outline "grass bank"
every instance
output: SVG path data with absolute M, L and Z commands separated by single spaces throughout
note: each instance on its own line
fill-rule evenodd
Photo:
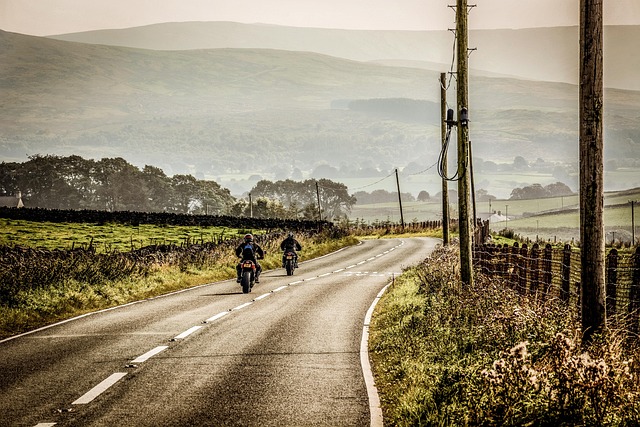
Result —
M 229 279 L 235 277 L 235 267 L 237 260 L 233 248 L 223 245 L 219 251 L 213 250 L 205 257 L 197 257 L 193 262 L 189 262 L 190 257 L 185 257 L 178 263 L 160 262 L 142 273 L 121 276 L 114 280 L 105 279 L 101 274 L 98 279 L 79 280 L 69 277 L 57 283 L 44 287 L 33 287 L 18 291 L 9 304 L 0 304 L 0 339 L 38 328 L 42 326 L 90 312 L 148 298 L 199 285 Z M 314 258 L 357 243 L 357 239 L 351 236 L 333 236 L 313 234 L 307 235 L 301 233 L 296 236 L 304 248 L 300 253 L 301 260 Z M 265 270 L 281 267 L 280 239 L 274 238 L 262 240 L 258 236 L 257 241 L 267 252 L 266 258 L 260 262 Z M 0 285 L 0 292 L 4 292 L 3 285 Z M 82 267 L 83 270 L 92 266 Z
M 386 426 L 625 426 L 640 425 L 640 385 L 638 381 L 640 352 L 636 342 L 629 342 L 622 328 L 608 330 L 587 348 L 580 345 L 578 318 L 558 300 L 541 301 L 532 296 L 522 295 L 500 284 L 478 277 L 472 287 L 461 285 L 457 272 L 457 253 L 452 249 L 440 249 L 418 267 L 407 270 L 389 289 L 377 306 L 371 326 L 369 346 L 376 383 L 380 394 Z
M 68 250 L 74 248 L 86 248 L 90 246 L 98 253 L 103 253 L 113 251 L 128 251 L 151 245 L 186 244 L 192 244 L 196 242 L 217 242 L 244 234 L 245 230 L 223 227 L 214 227 L 140 224 L 136 226 L 116 223 L 99 224 L 87 223 L 70 223 L 40 222 L 0 218 L 0 245 L 21 246 L 54 250 Z

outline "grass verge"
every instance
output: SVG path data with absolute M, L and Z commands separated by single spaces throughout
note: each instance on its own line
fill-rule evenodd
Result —
M 376 382 L 382 402 L 385 426 L 623 426 L 640 425 L 640 392 L 637 342 L 629 342 L 623 327 L 607 330 L 589 347 L 580 346 L 579 325 L 575 313 L 556 300 L 539 300 L 533 295 L 522 295 L 498 283 L 477 277 L 473 286 L 461 286 L 457 272 L 457 255 L 454 249 L 439 249 L 419 266 L 408 270 L 389 289 L 376 308 L 371 326 L 369 346 Z
M 90 312 L 136 301 L 203 284 L 234 278 L 237 259 L 232 249 L 209 262 L 199 262 L 196 266 L 183 263 L 156 265 L 148 274 L 125 277 L 117 280 L 108 280 L 92 283 L 70 279 L 58 284 L 42 288 L 28 289 L 20 292 L 16 299 L 20 302 L 12 306 L 0 305 L 0 339 L 38 328 L 42 326 Z M 310 259 L 330 253 L 340 248 L 356 244 L 358 240 L 351 236 L 330 237 L 323 235 L 300 235 L 296 236 L 304 248 L 300 254 L 301 260 Z M 260 262 L 265 270 L 277 268 L 281 266 L 281 253 L 279 249 L 279 240 L 272 239 L 263 246 L 267 253 L 266 258 Z M 258 244 L 263 244 L 258 236 Z

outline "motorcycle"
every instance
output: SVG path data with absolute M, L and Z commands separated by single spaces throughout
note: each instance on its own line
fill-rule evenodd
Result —
M 296 255 L 295 253 L 291 251 L 287 251 L 284 256 L 285 260 L 285 268 L 288 276 L 294 275 L 293 274 L 296 267 Z
M 256 271 L 256 267 L 255 263 L 251 260 L 245 260 L 241 262 L 241 284 L 243 293 L 250 293 L 253 286 L 255 282 Z

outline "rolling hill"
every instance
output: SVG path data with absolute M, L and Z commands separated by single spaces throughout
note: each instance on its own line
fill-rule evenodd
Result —
M 299 169 L 306 174 L 324 163 L 339 168 L 347 178 L 361 170 L 378 168 L 383 176 L 392 168 L 417 163 L 427 168 L 437 160 L 440 144 L 438 71 L 417 67 L 404 67 L 352 60 L 312 52 L 256 48 L 195 49 L 170 51 L 90 44 L 0 32 L 0 128 L 0 157 L 5 161 L 23 161 L 32 154 L 77 154 L 87 158 L 122 157 L 139 166 L 147 164 L 162 167 L 168 174 L 187 173 L 211 178 L 239 193 L 249 188 L 234 184 L 234 180 L 254 174 L 283 180 Z M 518 155 L 532 162 L 538 158 L 563 165 L 577 163 L 577 86 L 569 84 L 475 75 L 471 79 L 471 130 L 474 156 L 485 161 L 510 163 Z M 640 129 L 636 126 L 640 113 L 640 92 L 611 89 L 606 91 L 607 158 L 637 168 L 640 157 Z M 422 186 L 437 185 L 439 180 L 433 168 Z M 375 103 L 376 108 L 352 108 L 355 101 Z M 398 110 L 397 105 L 416 105 L 416 111 Z M 481 184 L 491 192 L 492 178 L 488 177 Z M 520 185 L 529 181 L 510 178 L 509 185 Z M 640 177 L 631 177 L 631 186 L 640 185 Z M 453 86 L 449 96 L 455 98 Z
M 452 57 L 453 34 L 448 31 L 368 31 L 293 27 L 259 24 L 246 24 L 231 22 L 177 22 L 114 30 L 101 30 L 51 36 L 59 40 L 157 50 L 176 50 L 238 48 L 263 48 L 294 51 L 314 52 L 357 61 L 384 61 L 397 65 L 399 61 L 411 61 L 413 66 L 432 68 L 436 64 L 435 70 L 449 70 Z M 476 73 L 514 77 L 523 79 L 578 84 L 579 27 L 551 27 L 518 29 L 472 30 L 469 35 L 469 47 L 477 49 L 470 59 L 470 66 Z M 640 80 L 635 77 L 635 72 L 640 66 L 640 53 L 636 53 L 636 44 L 640 37 L 640 26 L 606 26 L 604 30 L 605 54 L 605 85 L 612 88 L 640 90 Z

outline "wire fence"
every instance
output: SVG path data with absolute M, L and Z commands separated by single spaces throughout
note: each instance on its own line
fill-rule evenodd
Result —
M 504 280 L 508 285 L 521 293 L 543 298 L 559 298 L 580 312 L 581 308 L 581 252 L 568 244 L 561 248 L 546 244 L 543 248 L 536 243 L 530 247 L 526 244 L 520 245 L 516 242 L 513 246 L 489 244 L 475 246 L 473 253 L 475 270 L 488 276 Z M 611 249 L 606 257 L 606 306 L 607 316 L 620 316 L 628 319 L 632 332 L 637 333 L 640 319 L 640 246 L 634 252 L 621 253 L 616 249 Z

